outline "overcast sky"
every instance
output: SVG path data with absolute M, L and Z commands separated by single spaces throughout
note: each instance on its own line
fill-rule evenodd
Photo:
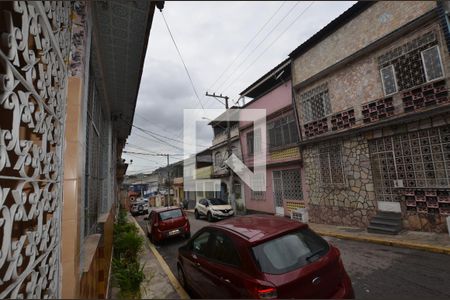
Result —
M 224 108 L 215 98 L 205 97 L 205 91 L 220 93 L 228 96 L 233 100 L 237 100 L 240 92 L 286 58 L 289 53 L 356 2 L 328 2 L 254 1 L 248 2 L 230 1 L 214 2 L 166 1 L 163 12 L 189 71 L 204 108 Z M 192 87 L 165 25 L 160 11 L 156 9 L 153 20 L 134 120 L 134 125 L 157 134 L 156 139 L 134 127 L 125 150 L 135 152 L 168 153 L 178 155 L 170 158 L 173 162 L 181 159 L 183 144 L 173 140 L 183 140 L 183 109 L 190 108 L 202 109 Z M 124 153 L 123 157 L 128 163 L 132 158 L 133 162 L 128 168 L 127 174 L 142 172 L 148 173 L 157 168 L 166 164 L 166 157 L 136 155 Z M 212 130 L 205 119 L 204 126 L 198 126 L 197 137 L 197 145 L 211 146 Z M 219 76 L 227 70 L 220 79 Z

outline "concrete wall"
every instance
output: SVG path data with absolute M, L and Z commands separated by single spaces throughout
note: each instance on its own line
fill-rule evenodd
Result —
M 258 99 L 254 100 L 245 107 L 247 109 L 266 109 L 266 115 L 269 115 L 286 106 L 291 105 L 292 101 L 292 96 L 291 81 L 289 80 Z M 240 128 L 244 127 L 252 123 L 248 121 L 241 121 L 239 125 Z
M 435 1 L 380 1 L 371 6 L 354 19 L 350 21 L 304 54 L 299 58 L 295 59 L 293 63 L 293 84 L 294 86 L 330 66 L 338 62 L 396 29 L 404 25 L 437 6 Z

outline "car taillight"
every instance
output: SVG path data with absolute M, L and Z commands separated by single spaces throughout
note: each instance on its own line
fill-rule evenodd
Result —
M 258 287 L 256 293 L 259 299 L 273 299 L 277 298 L 277 292 L 276 288 L 270 287 Z

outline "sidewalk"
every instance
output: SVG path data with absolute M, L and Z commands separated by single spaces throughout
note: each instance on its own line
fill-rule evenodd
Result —
M 450 238 L 448 234 L 411 231 L 403 231 L 397 235 L 388 235 L 369 233 L 363 228 L 329 225 L 310 223 L 308 225 L 316 232 L 321 235 L 357 241 L 374 243 L 398 247 L 408 248 L 450 255 Z M 184 210 L 192 214 L 195 210 Z
M 134 217 L 129 216 L 130 221 L 134 222 L 139 230 L 139 234 L 144 237 L 145 241 L 144 245 L 144 249 L 140 258 L 140 263 L 144 265 L 145 280 L 141 286 L 141 299 L 190 299 L 188 295 L 181 286 L 178 281 L 154 246 L 150 243 L 145 233 Z
M 450 255 L 450 238 L 448 234 L 411 231 L 403 231 L 397 235 L 387 235 L 371 233 L 368 233 L 365 228 L 360 228 L 341 226 L 330 225 L 309 223 L 309 226 L 320 235 L 365 242 L 375 243 L 380 244 L 398 247 L 408 248 L 446 254 Z

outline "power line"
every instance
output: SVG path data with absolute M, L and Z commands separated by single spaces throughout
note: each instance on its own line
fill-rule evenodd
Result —
M 139 116 L 141 118 L 146 121 L 150 123 L 150 125 L 155 127 L 165 132 L 170 134 L 174 134 L 176 132 L 173 132 L 169 131 L 162 127 L 154 123 L 150 120 L 137 112 L 135 112 L 135 115 Z M 179 132 L 178 133 L 179 135 Z
M 164 138 L 173 141 L 183 144 L 184 144 L 184 141 L 167 137 L 154 132 L 146 129 L 144 129 L 135 125 L 132 126 L 136 128 L 137 128 L 145 132 L 147 132 L 151 134 L 153 134 L 162 138 Z M 203 147 L 207 147 L 209 146 L 203 145 L 198 145 Z M 187 144 L 190 145 L 194 145 L 192 144 Z
M 133 124 L 126 120 L 121 116 L 119 116 L 120 120 L 124 121 L 124 122 L 133 127 L 139 130 L 148 135 L 154 139 L 160 141 L 160 142 L 165 144 L 174 148 L 176 148 L 182 151 L 183 151 L 183 149 L 175 145 L 171 144 L 168 142 L 163 140 L 141 128 Z
M 274 31 L 285 19 L 287 16 L 291 14 L 293 10 L 299 3 L 299 1 L 297 1 L 291 8 L 288 12 L 288 13 L 283 16 L 280 20 L 266 35 L 263 39 L 263 40 L 258 43 L 256 47 L 253 48 L 253 49 L 244 59 L 238 66 L 238 67 L 234 69 L 234 71 L 230 74 L 226 80 L 222 82 L 222 84 L 216 89 L 218 90 L 226 84 L 233 76 L 236 72 L 244 63 L 256 50 Z
M 189 79 L 193 90 L 202 109 L 204 110 L 204 108 L 196 89 L 190 74 L 186 65 L 179 49 L 174 38 L 166 20 L 164 14 L 162 10 L 160 10 L 162 16 L 167 29 L 169 33 L 174 45 L 181 60 L 183 64 L 185 70 Z
M 178 147 L 167 142 L 163 141 L 160 140 L 155 137 L 154 137 L 148 133 L 143 132 L 147 135 L 147 136 L 145 136 L 141 135 L 136 132 L 133 133 L 133 134 L 138 137 L 139 137 L 148 141 L 148 137 L 149 136 L 155 140 L 152 141 L 163 145 L 164 145 L 177 148 L 179 150 L 181 150 L 182 149 Z
M 134 154 L 126 153 L 128 155 L 141 159 L 157 164 L 157 165 L 161 165 L 162 163 L 163 162 L 159 162 L 146 158 L 140 157 Z
M 286 1 L 284 1 L 272 15 L 258 31 L 253 37 L 244 47 L 228 66 L 219 76 L 214 82 L 208 89 L 209 90 L 213 89 L 212 88 L 223 76 L 231 67 L 244 52 L 248 47 L 255 39 L 268 24 L 286 3 Z
M 258 57 L 252 61 L 244 71 L 224 88 L 224 90 L 226 90 L 234 83 L 244 75 L 264 53 L 266 53 L 268 49 L 270 49 L 277 40 L 303 15 L 314 3 L 315 2 L 311 2 L 292 22 L 285 28 L 278 37 L 274 40 L 263 50 Z
M 142 148 L 138 145 L 132 144 L 128 142 L 125 144 L 128 145 L 134 148 L 144 151 L 155 154 L 157 154 L 157 152 L 151 151 L 144 148 Z

